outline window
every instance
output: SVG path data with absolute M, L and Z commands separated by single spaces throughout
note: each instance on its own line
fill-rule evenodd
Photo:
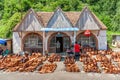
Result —
M 56 47 L 56 37 L 54 36 L 50 41 L 50 47 Z
M 42 48 L 43 44 L 42 45 L 42 40 L 40 39 L 38 35 L 33 34 L 28 36 L 27 36 L 24 43 L 24 46 L 30 48 Z
M 64 44 L 64 48 L 69 48 L 70 46 L 70 42 L 69 37 L 64 37 L 63 40 L 64 38 L 63 42 L 64 40 L 63 46 Z
M 78 43 L 81 43 L 82 46 L 86 46 L 95 47 L 95 40 L 93 36 L 87 37 L 82 34 L 81 35 L 78 40 Z

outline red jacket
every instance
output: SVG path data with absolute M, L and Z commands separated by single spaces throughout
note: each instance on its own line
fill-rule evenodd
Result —
M 80 52 L 80 45 L 79 44 L 75 44 L 74 47 L 74 51 L 76 52 Z

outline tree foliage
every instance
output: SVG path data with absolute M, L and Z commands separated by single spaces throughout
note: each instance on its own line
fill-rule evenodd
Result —
M 116 9 L 116 13 L 113 17 L 112 25 L 112 29 L 111 30 L 113 29 L 113 31 L 120 31 L 120 1 L 119 1 L 116 6 L 117 8 Z
M 80 11 L 84 8 L 82 7 L 88 6 L 98 17 L 108 28 L 109 31 L 120 31 L 120 23 L 119 25 L 120 19 L 120 1 L 118 0 L 0 0 L 0 37 L 7 38 L 7 37 L 11 37 L 13 27 L 20 21 L 21 14 L 26 13 L 27 10 L 28 12 L 28 9 L 32 8 L 36 11 L 54 11 L 58 6 L 62 8 L 63 11 Z

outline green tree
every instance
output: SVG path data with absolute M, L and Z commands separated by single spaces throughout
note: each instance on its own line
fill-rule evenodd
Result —
M 3 0 L 0 0 L 0 21 L 2 19 L 4 6 L 3 4 L 4 4 Z
M 120 0 L 117 4 L 116 14 L 115 15 L 112 20 L 112 26 L 111 30 L 116 31 L 120 31 Z
M 18 23 L 21 16 L 22 15 L 28 11 L 28 9 L 32 8 L 36 11 L 54 11 L 58 6 L 62 8 L 63 11 L 80 11 L 82 10 L 84 6 L 88 6 L 92 12 L 94 12 L 103 23 L 107 26 L 109 31 L 120 31 L 120 23 L 119 25 L 120 19 L 120 1 L 118 0 L 0 0 L 0 37 L 10 37 L 12 33 L 11 31 L 15 25 Z
M 21 15 L 20 17 L 21 13 L 16 12 L 18 13 L 13 14 L 13 16 L 9 19 L 7 24 L 6 25 L 7 28 L 5 34 L 6 39 L 7 37 L 11 37 L 12 35 L 12 31 L 16 24 L 20 21 L 21 17 Z

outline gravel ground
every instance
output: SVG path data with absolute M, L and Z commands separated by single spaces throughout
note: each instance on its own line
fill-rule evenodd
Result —
M 78 61 L 75 63 L 80 66 L 79 67 L 81 70 L 81 72 L 66 72 L 65 69 L 63 62 L 57 62 L 57 66 L 58 66 L 56 70 L 54 71 L 56 72 L 44 74 L 41 74 L 35 71 L 36 72 L 6 72 L 0 71 L 0 80 L 120 80 L 120 74 L 114 74 L 98 73 L 86 73 L 81 69 L 83 69 L 82 67 L 82 63 L 81 63 Z
M 34 73 L 36 72 L 32 73 L 20 73 L 16 72 L 8 73 L 4 72 L 2 73 L 1 71 L 0 76 L 0 80 L 120 80 L 120 75 L 116 74 L 118 75 L 111 74 L 107 74 L 101 73 L 103 74 L 93 73 L 81 73 L 83 72 L 77 73 L 71 73 L 63 71 L 59 72 L 56 72 L 48 74 L 44 74 Z

